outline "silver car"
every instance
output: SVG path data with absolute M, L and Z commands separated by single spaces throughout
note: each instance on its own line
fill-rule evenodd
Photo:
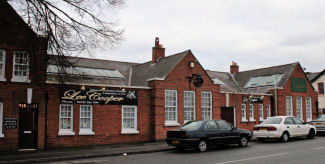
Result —
M 313 124 L 316 128 L 318 132 L 325 132 L 325 114 L 323 115 L 318 116 L 315 120 L 312 120 L 312 126 Z

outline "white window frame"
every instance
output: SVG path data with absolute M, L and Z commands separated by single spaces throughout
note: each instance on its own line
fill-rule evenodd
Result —
M 3 138 L 4 137 L 3 130 L 3 104 L 4 103 L 0 102 L 0 138 Z
M 93 135 L 95 134 L 93 130 L 93 106 L 91 105 L 80 105 L 80 112 L 79 127 L 79 135 Z M 82 107 L 90 107 L 90 128 L 81 128 L 81 120 L 82 118 L 81 113 Z
M 164 126 L 179 126 L 180 124 L 178 122 L 178 97 L 177 90 L 165 90 L 165 121 Z M 168 92 L 172 92 L 176 94 L 175 106 L 168 106 L 167 103 L 167 98 L 166 93 Z M 166 108 L 175 108 L 175 120 L 166 120 Z
M 251 122 L 255 122 L 256 120 L 254 118 L 254 104 L 249 104 L 249 121 Z
M 301 96 L 297 96 L 296 99 L 296 117 L 301 118 L 299 119 L 303 120 L 303 104 L 302 106 L 303 102 L 302 103 L 303 100 Z M 299 112 L 299 116 L 298 114 Z
M 60 136 L 71 135 L 75 135 L 75 132 L 73 130 L 73 105 L 71 104 L 60 104 L 59 117 L 59 131 L 58 135 Z M 70 106 L 71 108 L 71 115 L 70 122 L 71 126 L 70 129 L 61 129 L 61 111 L 63 106 Z
M 184 123 L 188 121 L 194 120 L 196 119 L 196 115 L 195 100 L 195 92 L 193 91 L 184 91 L 184 119 Z M 193 96 L 193 102 L 191 102 L 189 103 L 194 105 L 193 106 L 189 105 L 185 102 L 186 100 L 185 96 L 186 97 L 188 95 L 192 95 L 188 98 L 192 98 L 190 97 Z M 193 117 L 193 119 L 185 119 L 187 117 L 185 117 L 188 113 L 190 116 L 191 117 Z
M 263 121 L 264 119 L 264 113 L 263 108 L 263 104 L 259 104 L 259 121 Z
M 122 113 L 121 125 L 122 131 L 121 129 L 121 134 L 139 134 L 139 131 L 137 129 L 137 106 L 130 106 L 124 105 L 126 106 L 122 106 L 122 110 L 121 114 Z M 124 122 L 123 120 L 125 119 L 124 114 L 124 109 L 126 108 L 134 108 L 134 128 L 123 128 L 123 122 Z
M 292 96 L 286 96 L 286 116 L 293 116 L 293 110 L 292 107 L 293 109 L 292 102 Z
M 270 104 L 266 104 L 266 118 L 271 117 L 271 108 Z
M 241 104 L 241 122 L 248 122 L 247 118 L 246 117 L 246 104 Z
M 11 81 L 14 82 L 23 82 L 30 83 L 29 75 L 30 69 L 29 71 L 30 59 L 30 55 L 24 51 L 14 51 L 13 56 L 13 62 L 12 77 Z M 15 68 L 16 62 L 15 64 L 16 53 L 24 53 L 27 57 L 28 58 L 27 61 L 26 68 L 27 68 L 26 72 L 26 76 L 16 76 L 15 73 Z
M 0 81 L 6 81 L 5 77 L 5 73 L 6 61 L 6 51 L 4 50 L 0 50 L 0 54 L 1 52 L 3 57 L 2 58 L 2 62 L 0 62 L 2 65 L 2 70 L 1 68 L 2 72 L 0 72 L 1 73 L 0 77 Z
M 206 116 L 208 113 L 208 119 L 211 120 L 212 120 L 212 92 L 201 92 L 201 97 L 202 113 L 202 119 L 203 121 L 205 117 L 203 116 Z M 209 103 L 210 105 L 208 106 L 203 104 L 204 99 L 208 100 L 211 103 Z M 209 97 L 207 97 L 204 95 L 209 95 Z M 203 111 L 204 110 L 206 111 Z
M 312 101 L 311 97 L 306 97 L 306 121 L 308 122 L 312 121 Z

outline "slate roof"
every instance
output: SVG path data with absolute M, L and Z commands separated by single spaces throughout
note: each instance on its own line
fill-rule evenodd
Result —
M 102 85 L 129 85 L 130 71 L 132 66 L 136 65 L 138 63 L 121 62 L 117 61 L 105 60 L 94 59 L 75 57 L 67 57 L 68 60 L 75 66 L 85 68 L 93 68 L 103 70 L 116 70 L 123 75 L 124 78 L 120 78 L 100 77 L 92 76 L 94 77 L 88 76 L 81 76 L 83 77 L 77 79 L 72 76 L 64 76 L 64 83 L 81 84 Z M 47 77 L 47 82 L 50 83 L 57 83 L 57 74 L 50 73 L 49 71 L 49 67 L 48 66 Z M 49 61 L 49 64 L 51 64 L 51 61 Z
M 319 78 L 320 76 L 325 74 L 325 68 L 323 71 L 319 72 L 315 72 L 311 73 L 313 72 L 308 72 L 306 73 L 308 78 L 311 82 L 313 82 Z
M 251 78 L 255 77 L 268 76 L 278 74 L 283 74 L 282 78 L 280 80 L 279 78 L 278 87 L 284 87 L 290 76 L 299 63 L 295 62 L 297 63 L 293 63 L 284 65 L 263 68 L 235 73 L 234 75 L 226 72 L 207 71 L 209 75 L 212 79 L 216 78 L 226 84 L 220 86 L 221 88 L 221 92 L 232 93 L 254 93 L 265 94 L 269 93 L 270 88 L 271 89 L 275 87 L 273 86 L 256 87 L 244 88 L 247 83 Z
M 225 92 L 230 93 L 228 92 L 235 93 L 241 92 L 241 88 L 237 85 L 233 78 L 231 74 L 226 72 L 220 72 L 207 70 L 207 72 L 210 77 L 213 81 L 217 81 L 214 79 L 217 79 L 223 83 L 224 84 L 220 84 L 220 92 Z
M 132 72 L 131 85 L 134 86 L 147 86 L 148 84 L 147 80 L 149 79 L 158 78 L 165 78 L 176 66 L 187 54 L 191 52 L 192 51 L 188 50 L 183 52 L 173 55 L 162 58 L 160 58 L 157 62 L 153 63 L 150 61 L 143 64 L 134 65 L 132 68 Z

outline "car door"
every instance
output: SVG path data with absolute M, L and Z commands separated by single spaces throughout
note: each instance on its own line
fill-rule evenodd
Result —
M 222 138 L 221 137 L 221 142 L 224 143 L 238 143 L 239 137 L 240 137 L 238 133 L 234 132 L 233 127 L 227 122 L 223 120 L 219 120 L 215 122 L 219 123 L 218 124 L 219 128 L 219 133 Z
M 291 136 L 293 137 L 298 135 L 298 130 L 296 125 L 292 117 L 287 117 L 284 122 L 284 130 L 288 131 L 290 136 Z
M 219 136 L 218 127 L 215 121 L 211 120 L 212 121 L 207 121 L 203 129 L 204 132 L 206 137 L 208 140 L 209 144 L 216 145 L 219 141 L 221 137 Z
M 297 127 L 297 133 L 299 134 L 296 134 L 300 136 L 304 136 L 308 135 L 309 131 L 309 126 L 304 124 L 304 122 L 297 118 L 293 117 L 293 119 Z

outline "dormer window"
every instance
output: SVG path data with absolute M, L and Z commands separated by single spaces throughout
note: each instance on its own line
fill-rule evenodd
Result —
M 6 81 L 5 76 L 5 55 L 6 55 L 4 50 L 0 50 L 0 81 Z
M 13 76 L 11 80 L 13 82 L 30 82 L 29 75 L 29 56 L 26 52 L 22 51 L 16 51 L 14 52 L 13 67 Z

